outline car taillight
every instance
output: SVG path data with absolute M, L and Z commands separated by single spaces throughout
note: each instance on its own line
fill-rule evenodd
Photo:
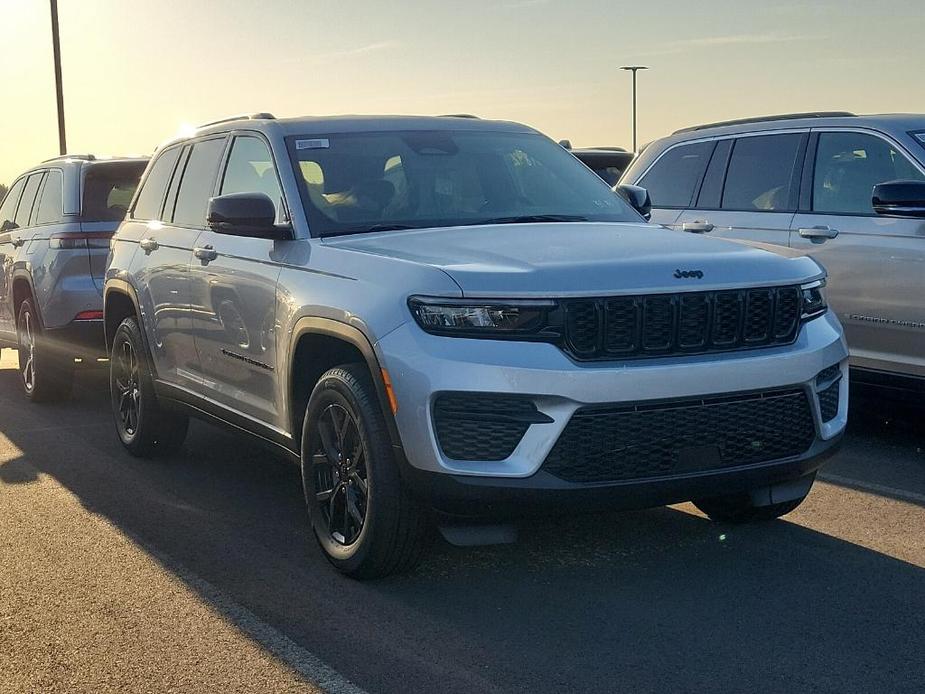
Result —
M 92 248 L 108 249 L 114 232 L 81 232 L 77 233 L 63 233 L 53 234 L 49 240 L 49 247 L 53 249 L 77 249 Z

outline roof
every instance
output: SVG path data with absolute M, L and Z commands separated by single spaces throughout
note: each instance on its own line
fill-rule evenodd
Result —
M 886 131 L 899 130 L 905 132 L 910 130 L 925 129 L 925 114 L 881 114 L 857 115 L 846 112 L 818 112 L 807 114 L 787 114 L 744 119 L 689 127 L 673 132 L 670 139 L 685 140 L 701 137 L 752 132 L 759 129 L 764 130 L 804 128 L 836 126 L 871 126 L 881 128 Z

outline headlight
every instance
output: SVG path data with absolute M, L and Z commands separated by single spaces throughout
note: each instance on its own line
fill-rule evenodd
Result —
M 479 337 L 488 335 L 498 337 L 508 335 L 522 338 L 527 335 L 538 334 L 548 325 L 548 313 L 556 308 L 556 303 L 549 301 L 496 301 L 460 300 L 418 297 L 412 297 L 409 301 L 409 307 L 416 321 L 425 331 L 436 334 Z
M 816 317 L 823 314 L 828 309 L 826 298 L 824 292 L 825 280 L 821 280 L 810 283 L 801 286 L 802 302 L 802 317 L 804 320 Z

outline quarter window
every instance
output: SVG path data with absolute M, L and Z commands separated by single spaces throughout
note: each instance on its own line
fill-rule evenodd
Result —
M 220 159 L 225 143 L 225 139 L 211 139 L 195 143 L 185 166 L 177 197 L 172 223 L 181 226 L 204 227 L 208 202 L 213 192 Z
M 165 151 L 153 162 L 136 201 L 133 212 L 132 218 L 146 220 L 157 220 L 161 218 L 161 210 L 165 192 L 175 166 L 180 150 L 179 146 Z
M 819 137 L 813 179 L 813 211 L 838 214 L 875 214 L 872 205 L 872 193 L 874 185 L 893 180 L 925 180 L 925 176 L 901 153 L 891 144 L 877 136 L 862 133 L 844 132 L 840 133 L 821 133 Z
M 36 195 L 43 173 L 37 173 L 30 176 L 27 181 L 23 190 L 23 194 L 16 212 L 14 220 L 15 224 L 20 228 L 28 226 Z
M 643 176 L 638 185 L 647 189 L 654 207 L 688 207 L 691 203 L 695 190 L 703 175 L 714 146 L 714 142 L 701 142 L 674 147 L 661 156 L 650 170 Z
M 236 137 L 233 143 L 221 188 L 221 194 L 244 193 L 264 193 L 273 201 L 277 212 L 277 221 L 281 221 L 282 201 L 282 194 L 270 151 L 264 141 L 255 137 Z
M 46 224 L 60 222 L 63 216 L 62 197 L 62 173 L 57 170 L 50 170 L 47 174 L 45 183 L 43 187 L 35 221 L 36 224 Z
M 796 159 L 803 136 L 798 133 L 739 138 L 735 143 L 728 169 L 722 203 L 722 209 L 756 211 L 788 211 L 793 209 L 792 194 Z
M 25 182 L 25 178 L 21 178 L 14 183 L 7 193 L 0 208 L 0 233 L 10 230 L 15 228 L 14 215 L 19 197 Z

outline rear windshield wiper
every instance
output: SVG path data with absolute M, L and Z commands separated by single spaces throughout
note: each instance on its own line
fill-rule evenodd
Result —
M 575 215 L 567 215 L 545 214 L 543 215 L 531 215 L 513 216 L 493 218 L 479 221 L 474 224 L 481 224 L 479 225 L 500 224 L 537 223 L 550 222 L 585 222 L 589 221 L 586 217 Z

